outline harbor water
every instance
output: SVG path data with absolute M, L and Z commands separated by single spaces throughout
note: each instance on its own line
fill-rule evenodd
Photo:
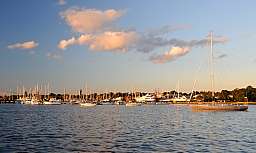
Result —
M 97 152 L 255 152 L 256 148 L 256 124 L 255 120 L 256 112 L 256 106 L 249 106 L 249 110 L 245 112 L 193 112 L 188 106 L 168 105 L 146 105 L 134 107 L 126 107 L 123 105 L 118 106 L 114 105 L 104 105 L 88 108 L 82 108 L 77 105 L 43 106 L 30 106 L 14 104 L 6 105 L 4 104 L 0 106 L 0 152 Z

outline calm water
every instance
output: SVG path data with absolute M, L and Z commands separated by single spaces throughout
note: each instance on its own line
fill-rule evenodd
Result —
M 99 106 L 92 108 L 81 108 L 78 106 L 65 105 L 59 106 L 35 106 L 13 105 L 0 105 L 0 152 L 19 152 L 23 151 L 28 152 L 243 152 L 255 152 L 256 148 L 256 124 L 255 120 L 256 114 L 256 106 L 250 106 L 248 112 L 192 112 L 187 106 L 179 107 L 171 105 L 131 107 L 119 106 Z

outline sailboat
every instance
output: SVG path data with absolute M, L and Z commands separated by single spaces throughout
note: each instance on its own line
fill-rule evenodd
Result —
M 62 103 L 61 104 L 61 99 L 58 99 L 54 97 L 50 98 L 51 88 L 50 90 L 50 85 L 49 82 L 47 86 L 45 86 L 45 91 L 44 95 L 45 95 L 43 102 L 43 105 L 61 105 Z M 47 95 L 47 99 L 46 97 Z
M 170 99 L 174 105 L 175 104 L 184 103 L 188 101 L 187 97 L 183 96 L 180 96 L 180 81 L 178 80 L 177 95 L 176 97 L 175 92 L 174 93 L 174 97 Z
M 87 83 L 86 86 L 86 91 L 85 98 L 85 102 L 81 102 L 80 105 L 82 107 L 92 107 L 96 106 L 96 103 L 91 102 L 93 101 L 88 100 L 87 89 Z
M 47 105 L 61 105 L 62 104 L 60 99 L 52 98 L 51 97 L 49 101 L 44 101 L 44 103 L 42 104 Z
M 210 51 L 210 61 L 209 63 L 211 83 L 212 93 L 212 102 L 208 104 L 197 104 L 191 105 L 191 106 L 193 110 L 202 111 L 246 111 L 248 109 L 248 105 L 242 105 L 224 104 L 216 103 L 214 100 L 214 79 L 213 62 L 213 34 L 214 33 L 210 32 Z
M 130 107 L 133 106 L 131 107 L 136 106 L 141 106 L 141 103 L 140 103 L 133 101 L 133 92 L 132 90 L 131 96 L 131 100 L 129 100 L 126 104 L 126 106 Z M 136 98 L 136 91 L 135 94 L 134 93 L 135 96 L 135 100 Z

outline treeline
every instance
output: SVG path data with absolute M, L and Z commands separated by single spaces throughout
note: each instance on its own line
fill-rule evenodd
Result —
M 255 102 L 256 100 L 256 88 L 251 87 L 253 86 L 247 86 L 249 87 L 238 89 L 240 88 L 237 88 L 231 91 L 227 90 L 223 90 L 220 92 L 215 92 L 214 95 L 214 100 L 217 101 L 239 101 L 243 102 L 244 101 L 248 101 Z M 212 92 L 195 92 L 194 95 L 198 95 L 194 98 L 201 99 L 204 101 L 213 101 Z

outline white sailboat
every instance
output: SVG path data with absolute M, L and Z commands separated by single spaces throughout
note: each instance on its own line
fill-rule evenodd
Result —
M 36 98 L 32 98 L 30 102 L 31 105 L 39 105 L 40 103 L 40 101 Z
M 24 99 L 24 100 L 22 104 L 28 105 L 31 104 L 31 98 L 27 97 L 25 98 Z
M 50 100 L 48 101 L 44 101 L 43 104 L 46 105 L 61 105 L 62 104 L 60 99 L 57 100 L 56 98 L 50 98 Z
M 48 82 L 47 88 L 45 85 L 45 96 L 48 95 L 46 100 L 46 96 L 45 99 L 43 102 L 43 105 L 61 105 L 62 104 L 60 99 L 56 99 L 54 96 L 54 98 L 50 98 L 51 88 L 50 90 L 50 85 Z
M 141 104 L 139 103 L 133 102 L 129 102 L 125 104 L 127 105 L 126 106 L 130 107 L 133 106 L 141 106 Z
M 113 101 L 115 105 L 123 105 L 124 103 L 123 99 L 122 101 L 123 98 L 122 97 L 118 97 L 111 100 Z
M 39 97 L 40 93 L 38 83 L 35 87 L 34 92 L 34 94 L 32 90 L 32 94 L 33 93 L 31 101 L 31 105 L 37 105 L 41 104 L 40 98 Z
M 126 103 L 126 106 L 130 107 L 131 106 L 141 106 L 141 103 L 135 102 L 133 100 L 133 91 L 131 94 L 131 100 Z M 136 91 L 135 93 L 135 100 L 136 98 Z
M 87 89 L 87 83 L 86 86 L 86 91 L 85 98 L 85 102 L 81 102 L 80 105 L 82 107 L 92 107 L 96 106 L 96 103 L 92 103 L 94 102 L 88 100 Z
M 84 103 L 80 103 L 80 106 L 83 107 L 92 107 L 97 105 L 94 103 L 86 102 Z
M 177 92 L 177 97 L 174 93 L 174 98 L 169 99 L 175 104 L 178 103 L 183 103 L 188 101 L 187 97 L 186 96 L 182 96 L 182 94 L 180 97 L 180 81 L 178 81 Z

